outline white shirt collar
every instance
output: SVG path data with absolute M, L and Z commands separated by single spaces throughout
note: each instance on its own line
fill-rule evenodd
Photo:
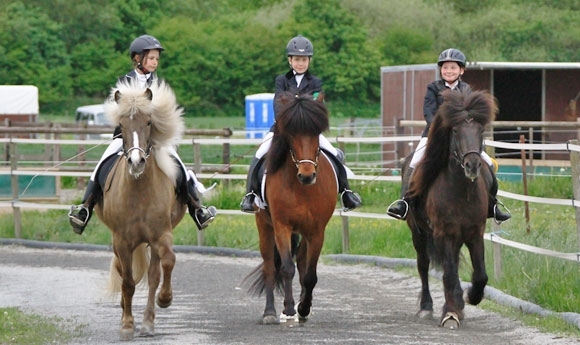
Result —
M 449 84 L 446 80 L 445 82 L 445 86 L 451 89 L 452 90 L 453 90 L 457 87 L 459 83 L 459 79 L 454 82 L 455 83 Z

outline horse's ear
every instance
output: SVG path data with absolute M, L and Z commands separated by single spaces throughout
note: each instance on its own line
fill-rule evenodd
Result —
M 152 92 L 150 88 L 147 88 L 145 91 L 145 95 L 149 101 L 151 101 L 153 96 Z
M 121 93 L 118 89 L 114 94 L 114 99 L 116 103 L 119 103 L 119 101 L 121 97 Z

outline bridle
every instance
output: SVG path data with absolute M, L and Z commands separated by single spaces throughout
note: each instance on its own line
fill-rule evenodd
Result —
M 453 157 L 462 168 L 465 168 L 464 163 L 465 157 L 470 154 L 475 154 L 480 157 L 481 157 L 481 152 L 483 148 L 483 143 L 481 140 L 480 145 L 478 150 L 470 150 L 466 152 L 462 152 L 457 144 L 457 141 L 455 135 L 453 134 L 451 139 L 451 143 L 452 147 L 454 147 L 452 154 Z M 473 119 L 468 117 L 465 120 L 466 123 L 470 123 Z
M 150 155 L 152 150 L 152 146 L 151 142 L 149 142 L 146 149 L 145 150 L 139 147 L 133 146 L 126 150 L 123 150 L 123 155 L 128 161 L 130 158 L 130 153 L 135 150 L 142 152 L 144 154 L 144 158 L 145 160 L 149 158 Z

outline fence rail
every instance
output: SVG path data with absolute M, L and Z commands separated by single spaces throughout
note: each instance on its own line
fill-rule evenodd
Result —
M 15 153 L 17 145 L 32 144 L 39 144 L 47 147 L 67 145 L 96 145 L 103 144 L 102 140 L 35 139 L 17 138 L 0 138 L 0 142 L 8 147 L 7 151 L 11 152 L 9 166 L 5 168 L 0 168 L 0 175 L 7 175 L 11 177 L 13 195 L 9 200 L 0 201 L 0 207 L 11 208 L 14 215 L 15 237 L 20 238 L 20 222 L 22 209 L 68 209 L 69 205 L 22 201 L 18 189 L 17 177 L 22 175 L 33 176 L 55 176 L 88 177 L 93 169 L 82 169 L 60 168 L 59 162 L 52 166 L 37 166 L 33 167 L 20 165 Z M 549 151 L 566 151 L 570 153 L 570 165 L 572 169 L 572 181 L 580 181 L 580 146 L 577 141 L 558 144 L 516 144 L 485 140 L 485 146 L 520 150 Z M 493 243 L 495 252 L 501 250 L 501 246 L 508 246 L 533 253 L 552 257 L 580 262 L 580 252 L 574 253 L 564 253 L 553 251 L 549 249 L 539 248 L 503 239 L 498 232 L 486 234 L 485 239 Z M 576 211 L 576 217 L 577 229 L 580 243 L 580 186 L 574 184 L 574 200 L 564 199 L 541 198 L 525 195 L 521 195 L 500 190 L 498 194 L 503 197 L 522 201 L 575 207 Z M 218 138 L 194 138 L 181 140 L 180 145 L 194 145 L 194 151 L 201 151 L 201 146 L 210 145 L 221 145 L 225 147 L 232 145 L 258 145 L 262 139 L 249 139 L 231 138 L 227 131 L 211 131 L 209 135 L 225 135 Z M 348 229 L 348 218 L 352 217 L 390 220 L 394 219 L 384 214 L 360 212 L 344 212 L 337 210 L 334 215 L 343 219 L 343 252 L 348 252 L 349 248 Z M 339 144 L 356 143 L 373 143 L 378 144 L 387 142 L 410 141 L 420 140 L 415 136 L 403 137 L 342 137 L 330 138 L 331 141 Z M 245 180 L 246 174 L 233 174 L 228 171 L 205 173 L 197 169 L 199 178 L 204 179 Z M 375 175 L 357 175 L 352 180 L 400 182 L 400 176 Z M 221 214 L 240 215 L 248 215 L 238 210 L 220 210 Z M 495 260 L 501 255 L 494 255 L 494 262 L 497 274 L 501 274 L 501 260 Z M 195 165 L 199 168 L 202 164 L 201 155 L 197 155 Z

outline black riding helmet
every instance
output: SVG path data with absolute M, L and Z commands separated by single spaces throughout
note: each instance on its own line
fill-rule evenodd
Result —
M 313 46 L 309 39 L 308 39 L 303 36 L 299 35 L 289 41 L 286 48 L 286 52 L 287 56 L 309 56 L 309 57 L 313 56 Z
M 134 59 L 135 55 L 142 55 L 145 51 L 155 49 L 159 50 L 161 53 L 164 49 L 158 39 L 150 35 L 142 35 L 133 40 L 129 48 L 130 52 L 131 59 Z
M 438 62 L 438 66 L 441 67 L 444 62 L 453 61 L 453 62 L 457 62 L 460 66 L 461 67 L 465 68 L 466 64 L 466 58 L 465 56 L 460 50 L 452 48 L 450 48 L 441 52 L 439 56 Z

